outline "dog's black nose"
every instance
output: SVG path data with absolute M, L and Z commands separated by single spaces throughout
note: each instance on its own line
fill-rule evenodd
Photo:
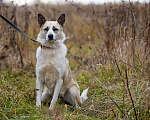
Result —
M 53 34 L 49 34 L 48 36 L 49 40 L 53 40 Z

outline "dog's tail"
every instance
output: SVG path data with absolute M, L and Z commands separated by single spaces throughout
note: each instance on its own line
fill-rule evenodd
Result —
M 81 95 L 81 99 L 83 103 L 85 101 L 88 99 L 87 95 L 89 87 L 83 91 Z

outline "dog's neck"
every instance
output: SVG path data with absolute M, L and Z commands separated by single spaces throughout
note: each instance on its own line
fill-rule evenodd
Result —
M 41 44 L 41 46 L 40 44 L 41 49 L 47 48 L 48 49 L 55 49 L 57 47 L 48 46 L 50 47 L 46 46 L 45 46 Z M 60 47 L 59 45 L 58 47 Z
M 59 41 L 52 43 L 45 42 L 47 43 L 42 44 L 41 42 L 41 48 L 42 48 L 55 49 L 60 47 L 61 45 L 62 47 L 63 41 L 57 42 Z

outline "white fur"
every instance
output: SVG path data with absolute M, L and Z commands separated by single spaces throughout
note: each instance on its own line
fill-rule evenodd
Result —
M 65 39 L 65 35 L 61 27 L 57 21 L 46 21 L 44 25 L 50 27 L 50 28 L 47 32 L 47 33 L 41 29 L 37 39 L 42 45 L 44 47 L 38 47 L 36 54 L 37 59 L 36 70 L 36 74 L 37 78 L 36 83 L 37 94 L 36 99 L 36 106 L 41 106 L 41 101 L 44 101 L 51 100 L 51 103 L 49 109 L 52 109 L 57 101 L 59 94 L 61 94 L 64 99 L 77 107 L 78 103 L 80 106 L 83 100 L 84 102 L 87 98 L 87 95 L 88 89 L 84 90 L 80 98 L 80 92 L 78 84 L 73 80 L 70 69 L 68 60 L 66 59 L 67 49 L 65 45 L 63 43 Z M 56 33 L 52 31 L 52 30 L 53 25 L 59 28 L 59 32 Z M 47 36 L 49 35 L 47 34 L 53 34 L 54 38 L 54 40 L 50 41 L 49 40 Z M 44 84 L 46 87 L 43 93 L 42 92 Z
M 82 102 L 87 100 L 88 99 L 87 95 L 88 91 L 89 88 L 86 89 L 82 92 L 81 97 Z

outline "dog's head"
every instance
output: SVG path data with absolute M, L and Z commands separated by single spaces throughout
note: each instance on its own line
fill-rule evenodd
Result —
M 57 21 L 47 21 L 43 15 L 39 14 L 38 15 L 38 23 L 40 27 L 40 32 L 38 36 L 37 41 L 41 43 L 43 45 L 49 47 L 56 47 L 61 45 L 61 43 L 62 45 L 65 39 L 65 34 L 63 32 L 63 26 L 65 22 L 65 14 L 63 14 L 59 17 Z

